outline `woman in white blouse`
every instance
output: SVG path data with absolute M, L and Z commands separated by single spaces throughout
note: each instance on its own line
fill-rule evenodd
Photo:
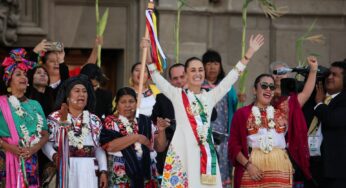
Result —
M 255 37 L 251 36 L 249 44 L 249 48 L 245 55 L 219 84 L 219 85 L 209 92 L 201 89 L 205 74 L 203 64 L 198 58 L 190 58 L 185 65 L 185 70 L 187 78 L 187 85 L 186 89 L 179 88 L 175 88 L 160 75 L 154 64 L 148 63 L 149 71 L 154 82 L 158 87 L 172 102 L 174 107 L 176 120 L 176 130 L 173 138 L 168 150 L 166 158 L 161 187 L 197 187 L 201 188 L 208 187 L 222 187 L 221 179 L 215 150 L 211 134 L 210 119 L 213 108 L 218 101 L 227 93 L 256 51 L 263 45 L 264 39 L 262 35 L 258 35 Z

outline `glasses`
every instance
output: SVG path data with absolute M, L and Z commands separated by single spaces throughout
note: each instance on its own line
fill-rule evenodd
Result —
M 270 84 L 266 82 L 261 82 L 263 83 L 260 83 L 261 88 L 264 90 L 265 90 L 269 87 L 270 90 L 273 91 L 274 91 L 276 87 L 275 86 L 273 83 Z

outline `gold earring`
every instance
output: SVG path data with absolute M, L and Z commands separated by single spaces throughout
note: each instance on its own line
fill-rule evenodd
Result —
M 129 86 L 133 87 L 133 81 L 131 76 L 129 79 Z
M 8 93 L 11 93 L 12 92 L 11 87 L 8 87 L 7 90 Z

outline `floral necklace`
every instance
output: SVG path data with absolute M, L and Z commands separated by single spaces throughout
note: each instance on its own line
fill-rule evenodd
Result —
M 269 123 L 268 122 L 268 127 L 269 129 L 267 133 L 267 135 L 261 136 L 259 138 L 260 148 L 264 153 L 268 153 L 272 151 L 273 147 L 273 135 L 271 129 L 274 129 L 275 125 L 274 117 L 275 111 L 274 107 L 272 106 L 268 106 L 266 109 L 266 116 Z M 252 113 L 255 118 L 255 124 L 258 126 L 262 126 L 261 115 L 261 113 L 259 107 L 254 105 L 251 110 L 252 110 Z
M 197 125 L 196 129 L 199 139 L 203 145 L 207 143 L 208 133 L 210 125 L 208 121 L 207 109 L 207 104 L 202 104 L 201 100 L 204 101 L 202 97 L 200 101 L 194 94 L 194 93 L 188 90 L 186 93 L 187 93 L 188 98 L 191 102 L 190 104 L 191 112 L 195 117 L 197 116 L 198 117 L 202 115 L 200 114 L 204 114 L 206 118 L 204 121 L 198 121 Z M 200 95 L 201 97 L 204 95 Z M 204 92 L 204 90 L 201 91 Z
M 125 117 L 121 115 L 118 116 L 118 122 L 117 120 L 118 127 L 123 127 L 125 130 L 124 134 L 127 135 L 138 134 L 138 127 L 136 117 L 133 122 L 131 122 Z M 143 153 L 143 151 L 140 143 L 139 142 L 135 142 L 134 146 L 135 146 L 136 153 L 137 157 L 141 158 Z
M 38 113 L 36 113 L 37 121 L 36 129 L 36 133 L 31 135 L 30 137 L 29 132 L 29 130 L 28 130 L 26 125 L 24 124 L 20 125 L 21 132 L 23 133 L 23 142 L 24 146 L 28 147 L 32 147 L 33 146 L 39 142 L 42 136 L 41 133 L 43 125 L 43 120 L 42 116 Z M 23 116 L 30 116 L 29 114 L 25 112 L 20 103 L 20 102 L 17 97 L 16 97 L 12 95 L 9 97 L 9 101 L 15 110 L 15 112 L 21 119 L 26 118 Z
M 89 133 L 90 131 L 88 127 L 89 123 L 89 116 L 90 116 L 89 112 L 85 110 L 82 114 L 81 131 L 81 132 L 77 137 L 75 131 L 75 126 L 71 126 L 68 132 L 69 143 L 73 146 L 79 148 L 77 149 L 82 149 L 84 145 L 84 141 L 86 137 Z M 72 124 L 73 120 L 71 115 L 69 113 L 67 118 L 68 124 Z

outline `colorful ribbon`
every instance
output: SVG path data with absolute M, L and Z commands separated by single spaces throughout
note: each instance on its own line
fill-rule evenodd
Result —
M 164 70 L 162 69 L 166 69 L 166 61 L 167 63 L 166 57 L 164 54 L 158 39 L 157 32 L 157 21 L 156 16 L 153 10 L 149 9 L 147 9 L 146 12 L 146 26 L 149 32 L 150 39 L 151 45 L 152 51 L 151 49 L 151 54 L 153 62 L 154 63 L 156 64 L 158 70 L 161 72 Z
M 67 128 L 63 126 L 62 125 L 59 129 L 58 140 L 58 154 L 59 158 L 58 181 L 58 187 L 61 188 L 68 188 L 68 186 L 69 178 L 68 180 L 69 175 L 68 170 L 69 172 L 69 142 L 67 134 Z
M 8 85 L 8 81 L 10 80 L 13 73 L 16 68 L 18 68 L 26 72 L 27 71 L 35 67 L 36 63 L 25 59 L 26 52 L 25 49 L 21 48 L 17 48 L 10 51 L 10 57 L 6 57 L 2 63 L 2 65 L 4 68 L 5 66 L 4 71 L 3 79 L 6 85 Z

